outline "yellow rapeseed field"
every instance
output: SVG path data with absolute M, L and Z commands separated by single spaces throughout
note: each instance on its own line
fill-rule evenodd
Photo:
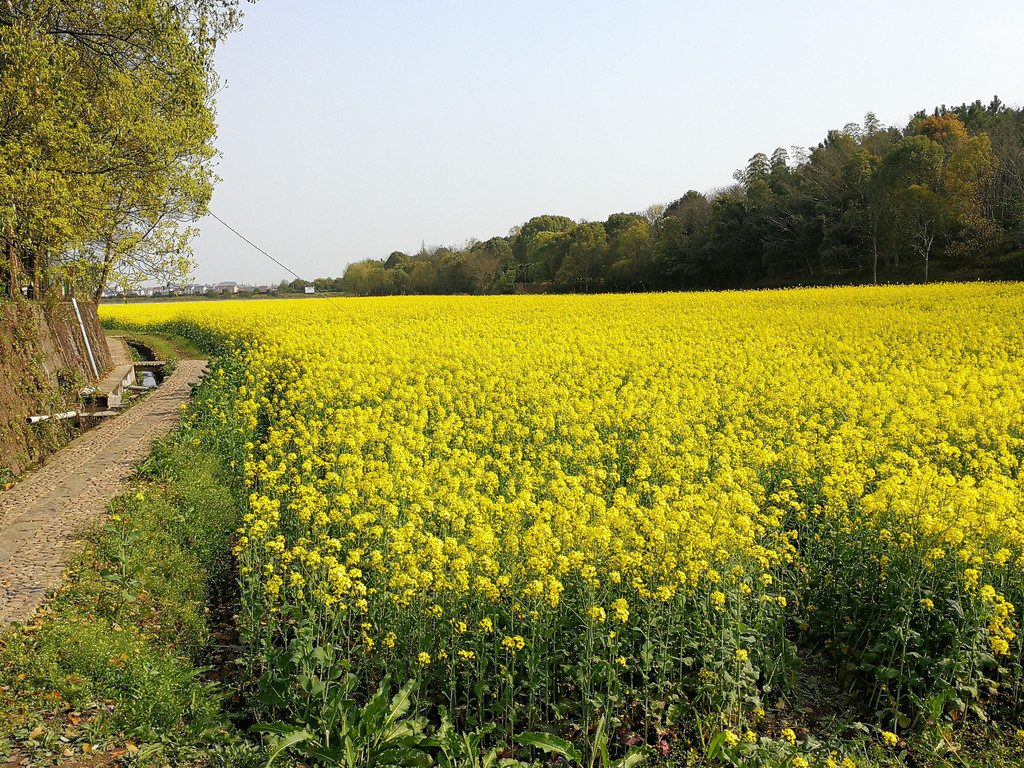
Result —
M 371 683 L 385 673 L 420 679 L 423 692 L 454 710 L 487 711 L 511 728 L 569 716 L 588 724 L 606 712 L 642 711 L 651 719 L 676 700 L 717 712 L 733 727 L 760 716 L 764 700 L 791 682 L 800 645 L 825 648 L 882 715 L 914 718 L 935 702 L 948 712 L 986 703 L 978 682 L 1019 686 L 1011 671 L 1022 655 L 1016 627 L 1024 602 L 1024 286 L 946 285 L 713 294 L 347 299 L 103 306 L 100 315 L 110 325 L 173 329 L 221 346 L 205 398 L 187 417 L 221 434 L 249 491 L 248 510 L 237 543 L 248 637 L 273 678 L 275 648 L 320 648 L 312 664 L 343 666 Z

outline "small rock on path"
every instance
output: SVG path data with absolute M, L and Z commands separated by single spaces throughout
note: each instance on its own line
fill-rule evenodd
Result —
M 148 456 L 153 440 L 168 432 L 179 420 L 182 404 L 189 400 L 189 384 L 200 379 L 206 360 L 182 360 L 169 378 L 143 401 L 84 434 L 46 460 L 45 464 L 0 495 L 0 627 L 30 619 L 49 591 L 59 585 L 65 565 L 81 543 L 83 531 L 106 513 L 109 501 L 124 490 L 126 482 L 135 470 L 134 464 Z

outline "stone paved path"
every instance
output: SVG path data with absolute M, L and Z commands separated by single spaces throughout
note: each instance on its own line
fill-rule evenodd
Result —
M 106 512 L 108 501 L 121 492 L 136 463 L 148 456 L 152 441 L 170 430 L 180 417 L 180 405 L 188 400 L 190 383 L 198 380 L 207 361 L 182 360 L 173 375 L 143 401 L 116 417 L 85 433 L 48 459 L 45 464 L 0 495 L 0 628 L 14 621 L 25 622 L 41 604 L 47 591 L 59 585 L 65 564 L 80 545 L 83 531 Z

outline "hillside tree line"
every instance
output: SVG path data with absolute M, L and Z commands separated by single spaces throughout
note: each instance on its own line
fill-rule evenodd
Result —
M 833 283 L 926 282 L 936 277 L 1024 279 L 1024 109 L 1008 108 L 996 97 L 986 107 L 981 102 L 917 113 L 903 129 L 882 126 L 871 113 L 864 122 L 829 132 L 822 143 L 808 151 L 758 153 L 734 176 L 735 184 L 709 194 L 691 190 L 668 206 L 654 206 L 640 213 L 615 213 L 602 222 L 576 221 L 560 215 L 537 215 L 508 234 L 456 247 L 425 248 L 416 254 L 393 252 L 384 260 L 366 260 L 350 264 L 341 277 L 314 280 L 319 291 L 342 291 L 360 295 L 482 293 L 507 293 L 519 290 L 578 292 L 713 289 Z

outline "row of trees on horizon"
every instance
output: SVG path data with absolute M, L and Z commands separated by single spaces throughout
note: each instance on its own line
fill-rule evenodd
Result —
M 655 205 L 640 213 L 612 213 L 604 222 L 576 221 L 561 215 L 540 214 L 505 235 L 456 247 L 425 248 L 413 255 L 395 251 L 384 260 L 365 260 L 348 265 L 343 277 L 315 279 L 316 289 L 361 295 L 483 293 L 551 290 L 573 292 L 714 289 L 829 283 L 866 283 L 893 280 L 926 282 L 937 277 L 1024 277 L 1024 109 L 1010 108 L 995 98 L 986 106 L 980 102 L 915 114 L 904 128 L 882 126 L 870 112 L 862 125 L 852 124 L 831 132 L 811 151 L 759 153 L 734 175 L 734 185 L 709 193 L 690 191 L 667 206 Z

